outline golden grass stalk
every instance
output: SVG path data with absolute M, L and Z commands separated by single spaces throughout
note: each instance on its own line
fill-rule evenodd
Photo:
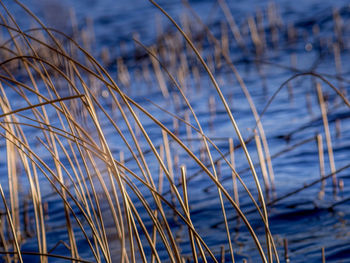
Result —
M 22 263 L 23 263 L 20 247 L 18 242 L 17 235 L 13 222 L 10 211 L 8 207 L 6 199 L 1 185 L 0 183 L 0 193 L 2 197 L 2 198 L 6 211 L 7 218 L 10 225 L 11 231 L 12 231 L 14 246 L 15 247 L 18 254 L 19 260 Z
M 319 156 L 319 160 L 320 176 L 323 179 L 324 179 L 325 175 L 324 155 L 323 143 L 321 134 L 317 134 L 316 139 L 317 137 L 317 144 Z M 325 181 L 326 180 L 322 180 L 321 187 L 319 194 L 319 198 L 321 199 L 324 197 L 325 191 Z
M 329 162 L 330 162 L 331 173 L 335 175 L 332 176 L 333 188 L 334 194 L 336 194 L 337 190 L 337 181 L 335 171 L 336 171 L 336 167 L 335 165 L 333 152 L 332 143 L 329 127 L 328 121 L 327 114 L 326 106 L 323 98 L 323 94 L 322 90 L 321 85 L 318 81 L 316 87 L 321 111 L 324 128 L 328 153 Z

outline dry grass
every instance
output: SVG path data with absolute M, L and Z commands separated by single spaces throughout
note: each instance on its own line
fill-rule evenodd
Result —
M 191 28 L 182 27 L 155 2 L 150 0 L 172 23 L 186 43 L 179 64 L 176 58 L 168 57 L 169 64 L 162 63 L 164 54 L 158 47 L 147 47 L 134 39 L 149 57 L 164 100 L 172 99 L 175 106 L 184 105 L 187 113 L 183 116 L 174 114 L 158 105 L 153 104 L 174 122 L 174 127 L 160 120 L 146 107 L 128 95 L 127 88 L 133 80 L 122 60 L 118 60 L 118 83 L 100 63 L 76 41 L 63 33 L 45 26 L 33 13 L 20 3 L 29 20 L 37 25 L 31 29 L 23 31 L 5 5 L 1 2 L 4 12 L 0 13 L 1 24 L 6 39 L 1 46 L 0 93 L 0 135 L 4 144 L 1 154 L 6 154 L 6 177 L 2 175 L 0 187 L 4 208 L 1 226 L 2 255 L 5 262 L 22 261 L 23 257 L 48 262 L 50 257 L 73 262 L 186 262 L 222 262 L 225 254 L 229 254 L 230 262 L 235 262 L 235 250 L 232 240 L 232 228 L 242 222 L 256 247 L 262 262 L 280 262 L 277 247 L 269 226 L 268 205 L 287 197 L 289 193 L 270 202 L 265 198 L 275 191 L 272 161 L 278 155 L 271 155 L 261 119 L 278 92 L 291 80 L 303 75 L 311 75 L 326 83 L 341 97 L 345 104 L 350 105 L 343 93 L 323 77 L 313 72 L 298 73 L 281 85 L 260 115 L 243 80 L 231 60 L 227 38 L 217 39 L 197 16 L 198 25 L 202 25 L 209 41 L 213 44 L 216 56 L 212 61 L 227 65 L 245 94 L 256 123 L 256 128 L 251 136 L 243 136 L 232 113 L 228 100 L 224 95 L 213 72 L 216 68 L 202 57 L 200 45 L 191 41 Z M 205 70 L 236 135 L 225 139 L 229 149 L 228 153 L 222 152 L 214 139 L 209 137 L 192 106 L 193 101 L 187 95 L 186 79 L 191 73 L 197 79 L 199 70 Z M 191 193 L 196 187 L 188 183 L 193 179 L 186 170 L 186 163 L 210 180 L 208 187 L 217 189 L 218 202 L 225 228 L 226 243 L 214 247 L 208 245 L 191 217 Z M 326 137 L 328 153 L 332 166 L 331 175 L 325 175 L 322 139 L 319 135 L 289 147 L 285 152 L 313 140 L 318 142 L 322 181 L 332 176 L 336 190 L 336 174 L 325 106 L 320 83 L 317 87 Z M 230 29 L 243 53 L 246 47 L 238 28 L 224 1 L 220 1 Z M 259 26 L 252 17 L 249 23 L 252 38 L 259 56 L 265 47 Z M 53 241 L 49 226 L 59 212 L 63 217 L 64 233 Z M 249 167 L 250 176 L 243 180 L 236 168 L 235 162 L 237 154 L 243 155 Z M 264 231 L 255 230 L 247 216 L 251 211 L 258 215 Z M 219 178 L 222 165 L 230 169 L 231 189 Z M 254 209 L 247 211 L 241 209 L 239 201 L 242 195 L 248 196 Z M 254 163 L 246 144 L 255 141 L 258 161 Z M 21 248 L 29 241 L 36 242 L 37 251 L 26 251 Z M 66 247 L 70 255 L 54 254 L 57 246 Z M 180 227 L 188 230 L 179 242 L 176 232 Z M 186 137 L 179 136 L 179 124 L 186 126 Z M 56 211 L 47 210 L 47 202 L 56 202 Z M 196 68 L 187 64 L 188 56 L 197 61 Z M 250 191 L 245 180 L 254 181 L 255 189 Z M 176 92 L 169 92 L 168 81 L 176 88 Z M 215 101 L 211 100 L 212 114 L 215 118 Z M 149 74 L 146 69 L 142 73 L 146 80 Z M 258 174 L 255 167 L 259 167 L 263 174 Z M 234 209 L 236 217 L 229 217 Z M 239 147 L 243 152 L 236 153 Z

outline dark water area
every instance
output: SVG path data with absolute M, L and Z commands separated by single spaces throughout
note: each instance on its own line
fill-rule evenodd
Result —
M 325 176 L 331 174 L 331 165 L 328 156 L 324 126 L 316 91 L 315 76 L 298 76 L 280 91 L 265 112 L 261 120 L 267 139 L 272 158 L 275 191 L 270 190 L 266 197 L 269 215 L 269 224 L 282 262 L 284 262 L 284 239 L 288 240 L 288 253 L 290 262 L 321 262 L 321 248 L 325 248 L 326 262 L 350 262 L 350 175 L 348 170 L 350 151 L 350 111 L 333 89 L 323 79 L 316 79 L 321 83 L 328 108 L 328 119 L 336 169 L 344 169 L 336 175 L 342 185 L 334 198 L 331 176 L 327 178 L 323 194 L 321 190 L 319 159 L 316 134 L 322 134 L 325 164 Z M 267 42 L 263 55 L 256 56 L 256 48 L 250 36 L 247 19 L 256 15 L 257 9 L 266 15 L 270 1 L 226 1 L 247 44 L 247 51 L 243 52 L 229 32 L 230 56 L 249 91 L 259 114 L 263 111 L 269 100 L 284 82 L 296 74 L 313 71 L 346 93 L 350 93 L 350 8 L 349 1 L 292 1 L 282 0 L 275 3 L 280 19 L 275 41 L 266 18 L 262 24 Z M 124 92 L 147 109 L 167 127 L 173 127 L 173 118 L 167 113 L 152 104 L 152 102 L 184 119 L 190 114 L 183 102 L 178 106 L 172 100 L 175 89 L 167 80 L 171 98 L 165 99 L 159 87 L 154 72 L 150 70 L 150 83 L 140 77 L 144 65 L 151 65 L 147 54 L 131 39 L 136 36 L 144 45 L 152 45 L 162 38 L 159 29 L 165 34 L 176 35 L 176 29 L 150 2 L 143 0 L 122 1 L 102 0 L 49 1 L 41 0 L 22 1 L 49 26 L 57 28 L 73 36 L 70 12 L 74 11 L 79 30 L 88 32 L 90 52 L 102 61 L 101 54 L 107 48 L 109 53 L 108 70 L 121 86 Z M 219 255 L 222 244 L 227 244 L 226 233 L 217 191 L 213 183 L 185 153 L 173 146 L 173 153 L 178 155 L 178 162 L 187 166 L 189 198 L 193 223 L 209 247 Z M 235 146 L 239 143 L 225 110 L 206 73 L 201 68 L 199 84 L 191 74 L 183 80 L 187 87 L 186 92 L 207 136 L 212 139 L 223 153 L 229 152 L 228 138 L 233 137 Z M 232 72 L 228 67 L 213 66 L 214 72 L 245 140 L 253 137 L 247 147 L 257 168 L 259 179 L 263 185 L 262 173 L 252 131 L 256 123 L 245 96 Z M 231 235 L 236 261 L 260 262 L 259 254 L 244 224 L 237 222 L 235 210 L 227 204 L 227 215 L 231 223 Z M 43 193 L 51 214 L 47 231 L 48 244 L 56 245 L 57 240 L 67 240 L 67 236 L 62 201 L 48 191 Z M 227 20 L 216 1 L 191 0 L 189 4 L 219 40 L 222 34 L 222 22 Z M 239 188 L 240 206 L 264 244 L 264 225 L 241 184 Z M 198 38 L 203 30 L 180 0 L 163 0 L 157 2 L 179 22 L 185 14 L 189 15 Z M 257 200 L 258 193 L 242 149 L 237 149 L 235 156 L 236 169 Z M 143 124 L 156 146 L 163 143 L 162 134 L 150 119 L 140 113 L 144 120 Z M 187 235 L 187 230 L 179 226 L 175 216 L 171 226 L 178 235 L 184 255 L 192 256 L 188 239 L 180 239 Z M 233 197 L 232 176 L 230 168 L 221 159 L 219 179 Z M 117 156 L 124 148 L 120 138 L 114 135 L 113 129 L 106 124 L 105 130 L 106 138 Z M 340 43 L 335 31 L 335 11 L 341 17 L 340 67 L 334 51 L 334 43 Z M 77 241 L 82 258 L 94 261 L 83 235 L 77 231 Z M 23 28 L 31 27 L 17 6 L 8 0 L 9 9 L 15 14 Z M 127 68 L 131 83 L 122 80 L 116 61 L 120 56 Z M 201 51 L 205 58 L 214 57 L 212 46 L 205 38 Z M 155 156 L 147 155 L 154 179 L 158 180 L 159 163 L 151 164 Z M 202 142 L 188 139 L 188 145 L 199 155 Z M 38 249 L 35 241 L 29 239 L 23 245 L 23 249 L 29 251 Z M 179 136 L 185 140 L 189 135 L 185 125 L 180 124 Z M 130 169 L 138 166 L 126 152 L 125 159 Z M 164 248 L 159 248 L 159 255 L 164 262 L 170 262 Z M 292 24 L 297 34 L 293 41 L 288 34 L 288 26 Z M 144 192 L 145 198 L 151 198 L 151 194 L 139 182 L 135 182 Z M 68 253 L 64 246 L 59 246 L 54 253 L 61 254 Z M 225 247 L 225 262 L 230 262 L 229 249 Z M 169 185 L 164 185 L 165 196 L 170 199 Z M 214 113 L 210 112 L 210 99 L 216 103 Z M 5 160 L 0 158 L 0 172 L 5 170 Z M 137 207 L 141 216 L 147 213 L 141 205 Z M 220 159 L 220 155 L 213 150 L 213 160 Z M 146 140 L 139 138 L 140 144 L 147 148 Z M 175 169 L 174 173 L 180 182 L 180 171 Z M 124 132 L 128 129 L 123 122 L 120 127 Z M 192 115 L 188 120 L 195 125 Z M 193 130 L 192 138 L 198 138 Z M 189 63 L 195 59 L 189 56 Z M 33 137 L 39 131 L 33 130 Z M 146 225 L 152 222 L 145 220 Z M 14 93 L 12 99 L 17 100 Z M 193 63 L 199 68 L 198 62 Z M 16 105 L 21 106 L 20 100 Z M 43 185 L 47 184 L 43 178 Z

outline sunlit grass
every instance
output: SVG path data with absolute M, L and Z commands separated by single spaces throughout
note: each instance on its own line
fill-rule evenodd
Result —
M 174 26 L 184 42 L 181 53 L 185 58 L 180 66 L 169 57 L 170 66 L 162 63 L 162 55 L 158 47 L 148 47 L 136 38 L 135 42 L 149 57 L 164 101 L 185 106 L 188 115 L 183 116 L 152 102 L 170 120 L 166 123 L 147 107 L 130 96 L 128 88 L 133 81 L 122 60 L 118 60 L 118 80 L 111 76 L 105 67 L 76 40 L 57 30 L 48 28 L 28 9 L 19 3 L 34 26 L 32 29 L 23 31 L 4 4 L 1 25 L 7 40 L 1 45 L 0 100 L 0 135 L 5 146 L 1 152 L 7 175 L 2 174 L 0 189 L 4 208 L 0 239 L 5 262 L 18 261 L 23 263 L 23 258 L 34 258 L 47 263 L 51 257 L 74 262 L 185 262 L 220 262 L 222 255 L 229 254 L 230 262 L 235 262 L 235 250 L 232 239 L 232 230 L 239 222 L 243 223 L 253 242 L 262 262 L 279 262 L 278 249 L 269 225 L 268 205 L 286 196 L 270 200 L 276 190 L 270 150 L 261 119 L 278 93 L 294 78 L 311 75 L 331 88 L 346 105 L 350 105 L 344 94 L 324 77 L 314 72 L 298 73 L 282 84 L 259 114 L 247 87 L 231 59 L 227 36 L 218 40 L 197 16 L 198 25 L 202 25 L 220 63 L 225 64 L 236 79 L 248 101 L 256 127 L 247 136 L 239 128 L 231 108 L 207 60 L 202 56 L 200 47 L 191 38 L 191 32 L 184 29 L 164 10 L 155 1 L 151 3 L 158 8 Z M 207 132 L 192 105 L 195 99 L 186 94 L 186 55 L 198 63 L 197 71 L 192 68 L 192 75 L 197 76 L 198 71 L 204 71 L 210 82 L 208 88 L 213 89 L 225 111 L 225 117 L 232 126 L 232 133 L 226 141 L 230 152 L 224 153 Z M 197 190 L 195 185 L 189 183 L 190 178 L 186 166 L 197 169 L 208 181 L 208 187 L 216 188 L 221 214 L 212 216 L 221 218 L 225 228 L 226 243 L 221 243 L 214 247 L 206 243 L 205 234 L 198 230 L 198 222 L 193 221 L 191 215 L 191 193 Z M 321 85 L 317 83 L 317 90 L 325 131 L 328 154 L 332 164 L 331 176 L 322 172 L 321 181 L 332 176 L 335 190 L 337 186 L 336 171 Z M 223 9 L 231 30 L 243 52 L 245 44 L 224 1 L 218 2 Z M 65 234 L 53 241 L 49 226 L 57 213 L 63 214 L 62 224 Z M 239 153 L 249 167 L 249 175 L 243 179 L 234 167 Z M 250 19 L 251 34 L 258 55 L 264 48 L 255 29 L 254 21 Z M 225 165 L 232 175 L 230 188 L 220 178 L 220 165 Z M 264 231 L 254 229 L 247 215 L 255 212 Z M 322 139 L 319 135 L 305 141 L 318 140 L 320 166 L 324 165 Z M 253 210 L 241 209 L 239 200 L 244 193 L 250 200 Z M 246 145 L 253 142 L 257 145 L 254 154 L 259 158 L 254 162 Z M 28 241 L 37 243 L 35 252 L 22 249 Z M 47 200 L 61 203 L 53 213 L 47 207 Z M 55 254 L 57 246 L 65 247 L 70 254 Z M 180 124 L 185 126 L 187 137 L 180 135 L 177 128 Z M 181 227 L 188 232 L 179 239 L 176 232 Z M 169 92 L 168 82 L 176 88 L 175 92 Z M 175 74 L 171 65 L 175 65 L 180 70 Z M 32 228 L 29 217 L 34 218 Z M 247 182 L 256 188 L 251 190 Z M 235 210 L 235 217 L 229 216 Z M 220 245 L 224 249 L 218 253 Z M 215 160 L 219 156 L 222 162 Z

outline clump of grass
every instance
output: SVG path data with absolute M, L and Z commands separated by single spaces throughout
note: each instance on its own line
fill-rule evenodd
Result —
M 188 201 L 185 167 L 182 168 L 182 188 L 175 184 L 168 136 L 209 176 L 218 189 L 232 260 L 234 256 L 223 198 L 225 197 L 236 210 L 250 231 L 263 260 L 267 260 L 261 244 L 255 232 L 239 207 L 218 179 L 215 165 L 212 159 L 208 140 L 190 104 L 179 85 L 177 87 L 198 125 L 197 129 L 211 163 L 209 169 L 184 142 L 149 112 L 125 94 L 100 64 L 78 44 L 60 32 L 47 28 L 27 9 L 19 3 L 41 28 L 23 32 L 9 12 L 7 18 L 3 17 L 3 25 L 10 39 L 3 47 L 3 52 L 8 54 L 9 58 L 2 62 L 2 121 L 1 126 L 4 132 L 0 135 L 6 140 L 7 163 L 10 205 L 6 212 L 17 250 L 13 252 L 18 259 L 33 252 L 22 251 L 20 247 L 26 238 L 22 232 L 20 200 L 26 195 L 30 195 L 32 212 L 35 216 L 35 233 L 40 260 L 46 262 L 48 257 L 59 256 L 50 253 L 52 243 L 47 243 L 47 219 L 44 214 L 44 196 L 51 192 L 61 200 L 66 222 L 66 240 L 57 240 L 66 243 L 70 251 L 70 259 L 76 261 L 81 259 L 76 237 L 83 235 L 94 260 L 98 262 L 115 260 L 116 255 L 111 254 L 110 246 L 116 246 L 122 261 L 160 260 L 157 247 L 164 247 L 171 261 L 182 261 L 181 247 L 174 236 L 174 232 L 169 223 L 169 209 L 188 229 L 194 258 L 206 261 L 208 257 L 216 261 L 215 253 L 208 247 L 192 223 Z M 124 144 L 137 168 L 130 168 L 117 158 L 105 136 L 103 121 L 113 129 L 119 143 Z M 163 159 L 142 123 L 144 118 L 149 118 L 164 134 L 164 147 L 167 158 Z M 151 161 L 159 164 L 160 169 L 165 176 L 167 186 L 171 191 L 173 200 L 169 201 L 162 195 L 162 189 L 155 184 L 150 165 Z M 212 80 L 226 107 L 250 163 L 250 158 L 231 112 L 211 72 L 190 40 L 183 33 Z M 99 94 L 98 85 L 104 86 L 112 103 L 116 106 L 122 125 L 116 122 Z M 273 242 L 268 229 L 265 205 L 263 221 L 266 225 L 266 232 L 269 248 Z M 16 100 L 28 105 L 14 108 L 7 96 L 17 96 Z M 142 146 L 133 128 L 133 122 L 147 143 Z M 107 222 L 115 237 L 112 243 L 109 237 L 106 222 L 107 215 L 113 219 Z M 20 70 L 12 74 L 7 68 L 15 62 Z M 152 234 L 144 223 L 146 214 L 152 223 Z M 137 208 L 141 205 L 145 213 L 141 217 Z M 144 156 L 146 150 L 151 151 L 152 159 Z M 39 30 L 44 40 L 32 34 Z M 69 44 L 64 45 L 60 39 L 62 35 Z M 156 71 L 160 73 L 158 62 L 154 62 Z M 3 243 L 10 247 L 11 241 L 4 239 Z M 260 203 L 265 201 L 260 192 Z M 136 110 L 143 114 L 142 118 L 137 115 Z M 254 166 L 250 165 L 255 177 Z M 16 172 L 19 166 L 22 173 Z
M 217 39 L 197 16 L 198 25 L 202 25 L 208 41 L 213 44 L 215 56 L 211 61 L 202 57 L 200 45 L 192 42 L 193 32 L 189 25 L 183 29 L 172 17 L 155 2 L 151 0 L 152 4 L 158 8 L 177 29 L 185 44 L 180 59 L 158 47 L 146 47 L 136 37 L 135 41 L 148 56 L 164 100 L 169 101 L 178 109 L 187 108 L 185 115 L 175 114 L 154 102 L 150 103 L 169 118 L 165 121 L 142 102 L 130 96 L 133 77 L 122 59 L 118 59 L 118 81 L 77 41 L 57 30 L 47 27 L 25 6 L 16 1 L 36 27 L 26 30 L 21 29 L 7 7 L 1 4 L 4 11 L 0 18 L 6 41 L 1 46 L 1 53 L 5 59 L 1 60 L 0 85 L 0 135 L 4 144 L 1 155 L 6 156 L 6 178 L 1 178 L 0 189 L 4 206 L 0 235 L 5 262 L 30 260 L 34 259 L 46 262 L 53 258 L 75 262 L 183 262 L 187 260 L 197 262 L 224 262 L 226 253 L 232 263 L 238 255 L 232 240 L 234 226 L 241 228 L 241 223 L 253 242 L 262 262 L 280 262 L 276 243 L 270 229 L 267 207 L 280 197 L 268 203 L 266 198 L 275 192 L 272 158 L 261 119 L 266 110 L 259 115 L 248 89 L 231 59 L 227 38 Z M 198 86 L 201 82 L 199 72 L 205 72 L 232 128 L 232 134 L 223 140 L 230 150 L 225 154 L 214 139 L 210 137 L 193 107 L 186 83 L 191 71 Z M 206 221 L 196 222 L 191 214 L 191 199 L 197 194 L 196 184 L 191 182 L 199 173 L 218 194 L 214 204 L 220 206 L 220 213 L 212 216 L 221 218 L 224 225 L 225 242 L 212 246 L 207 243 L 207 235 L 201 226 Z M 256 127 L 250 137 L 241 133 L 227 98 L 223 93 L 213 72 L 218 64 L 225 64 L 235 77 L 247 99 L 254 118 Z M 265 47 L 259 27 L 251 17 L 249 23 L 258 61 Z M 224 9 L 230 28 L 243 52 L 247 52 L 245 43 L 223 0 L 218 3 Z M 247 163 L 250 176 L 244 180 L 236 168 L 237 154 Z M 252 211 L 256 213 L 263 231 L 254 228 L 247 215 Z M 239 200 L 243 195 L 248 197 L 254 209 L 247 211 L 241 208 Z M 230 188 L 220 177 L 223 164 L 230 172 Z M 247 145 L 255 140 L 258 161 L 254 163 Z M 349 106 L 346 96 L 317 73 L 308 73 L 328 83 Z M 271 31 L 275 43 L 278 26 L 276 15 L 272 13 Z M 323 119 L 327 133 L 327 120 L 322 94 L 318 87 Z M 295 147 L 315 139 L 321 148 L 320 135 L 299 143 Z M 216 111 L 215 98 L 210 100 L 213 119 Z M 150 79 L 148 66 L 142 72 L 144 79 Z M 165 42 L 170 46 L 174 37 L 169 35 Z M 327 135 L 327 146 L 330 154 L 332 149 Z M 287 82 L 272 96 L 270 103 Z M 186 137 L 180 130 L 179 126 L 185 127 Z M 337 172 L 334 167 L 331 172 L 334 179 Z M 33 250 L 25 250 L 29 241 Z M 329 177 L 322 173 L 321 182 Z M 104 61 L 108 60 L 108 54 L 104 51 Z M 187 64 L 190 58 L 195 66 Z M 63 226 L 57 226 L 57 217 Z M 177 235 L 186 228 L 186 234 Z M 171 92 L 168 83 L 176 90 Z M 173 45 L 175 52 L 180 47 Z M 323 164 L 323 154 L 319 163 Z

